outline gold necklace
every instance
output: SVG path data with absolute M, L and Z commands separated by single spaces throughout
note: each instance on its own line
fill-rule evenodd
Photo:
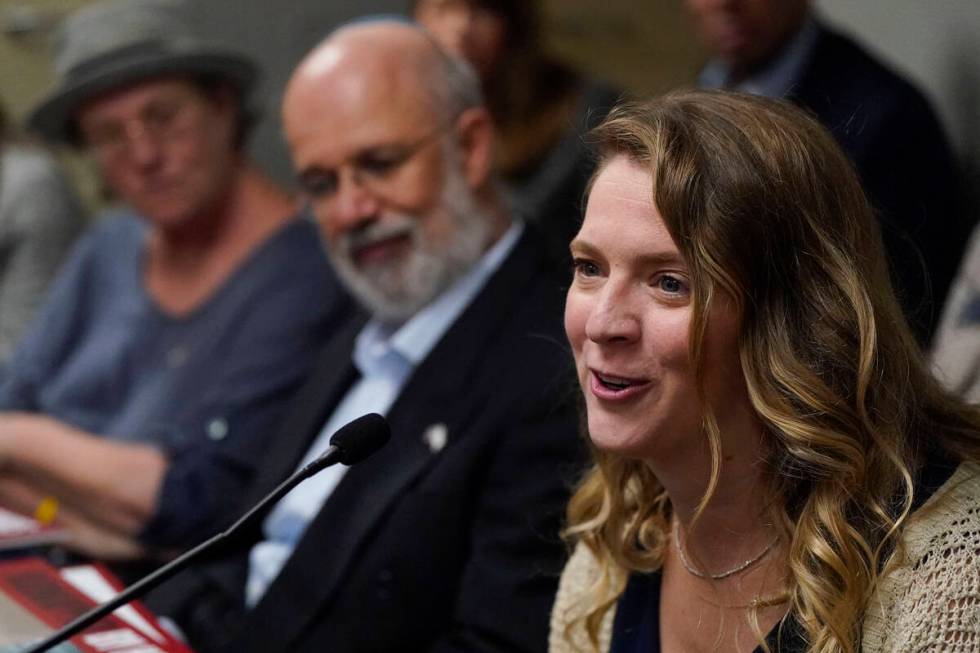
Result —
M 719 573 L 709 573 L 703 572 L 693 566 L 688 559 L 686 555 L 681 537 L 678 521 L 674 521 L 673 532 L 673 536 L 675 541 L 679 559 L 686 570 L 691 574 L 699 578 L 705 579 L 720 580 L 737 574 L 753 566 L 763 559 L 776 543 L 778 538 L 773 538 L 761 552 L 730 569 Z

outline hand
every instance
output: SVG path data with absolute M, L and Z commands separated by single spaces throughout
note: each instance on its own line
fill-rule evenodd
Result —
M 52 429 L 69 430 L 75 431 L 70 427 L 46 416 L 34 413 L 6 411 L 8 412 L 0 412 L 0 472 L 9 472 L 11 467 L 16 461 L 16 455 L 21 443 L 28 439 L 38 440 L 44 438 L 46 432 Z
M 72 551 L 91 558 L 115 562 L 129 561 L 146 557 L 146 553 L 140 543 L 124 535 L 112 532 L 93 523 L 69 511 L 62 511 L 58 519 L 58 524 L 66 528 L 69 533 L 69 539 L 64 543 L 65 547 Z
M 0 412 L 0 472 L 6 471 L 10 464 L 12 453 L 15 449 L 15 441 L 24 430 L 30 428 L 30 419 L 32 415 L 26 413 L 14 412 Z
M 161 451 L 149 445 L 115 442 L 43 415 L 9 412 L 0 414 L 0 480 L 17 480 L 38 492 L 40 497 L 53 496 L 59 501 L 59 513 L 70 511 L 106 534 L 110 534 L 121 541 L 126 541 L 138 534 L 156 506 L 156 496 L 167 468 L 167 460 Z M 86 534 L 78 539 L 82 546 L 102 541 L 111 546 L 108 554 L 129 553 L 132 547 Z

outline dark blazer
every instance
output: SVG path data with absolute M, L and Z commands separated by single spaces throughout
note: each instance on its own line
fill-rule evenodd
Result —
M 884 238 L 899 296 L 922 342 L 931 337 L 971 229 L 962 211 L 958 168 L 942 128 L 927 99 L 914 86 L 878 61 L 852 40 L 821 25 L 816 45 L 806 68 L 789 94 L 789 99 L 809 109 L 829 129 L 855 163 L 868 194 L 879 213 Z
M 586 134 L 600 123 L 623 95 L 621 91 L 598 81 L 581 79 L 581 97 L 568 130 L 543 157 L 521 175 L 507 179 L 514 210 L 534 224 L 545 240 L 546 247 L 560 269 L 569 269 L 571 264 L 569 245 L 581 226 L 584 209 L 583 203 L 586 186 L 595 169 L 597 155 L 588 142 Z
M 245 616 L 240 608 L 245 580 L 247 548 L 177 578 L 151 598 L 153 608 L 176 618 L 197 651 L 278 652 L 545 651 L 548 617 L 565 555 L 558 533 L 569 488 L 584 464 L 584 449 L 577 434 L 576 390 L 573 368 L 560 323 L 562 301 L 560 286 L 534 239 L 526 232 L 498 271 L 414 373 L 389 412 L 393 439 L 380 453 L 349 470 L 306 531 L 295 552 L 260 603 Z M 359 325 L 352 325 L 325 350 L 320 365 L 286 421 L 251 502 L 291 472 L 357 374 L 348 360 Z M 426 444 L 426 432 L 445 425 L 448 443 L 438 452 Z

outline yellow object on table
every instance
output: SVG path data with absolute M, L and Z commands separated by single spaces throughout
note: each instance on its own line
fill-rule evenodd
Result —
M 59 506 L 58 500 L 52 496 L 46 496 L 37 506 L 34 513 L 34 518 L 43 525 L 49 525 L 54 522 L 58 512 Z

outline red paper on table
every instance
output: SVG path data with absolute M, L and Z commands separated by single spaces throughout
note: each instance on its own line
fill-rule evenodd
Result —
M 40 558 L 26 558 L 0 563 L 0 653 L 12 653 L 41 638 L 79 616 L 96 605 L 94 601 L 64 579 L 58 569 Z M 189 649 L 167 633 L 142 605 L 135 603 L 130 606 L 155 629 L 150 634 L 119 617 L 117 612 L 112 613 L 70 640 L 70 645 L 57 651 L 85 653 L 191 653 Z M 118 582 L 108 577 L 109 583 L 118 588 Z M 97 568 L 102 575 L 108 574 L 103 569 Z
M 22 548 L 55 544 L 64 540 L 67 536 L 67 531 L 56 524 L 45 525 L 33 518 L 5 508 L 0 507 L 0 550 Z

